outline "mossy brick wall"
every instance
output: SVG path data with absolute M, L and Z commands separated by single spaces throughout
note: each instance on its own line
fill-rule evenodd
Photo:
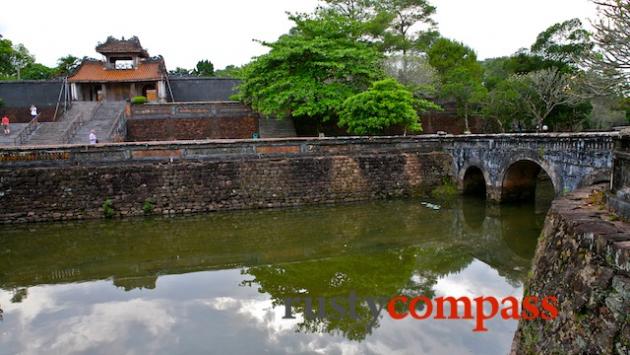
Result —
M 258 132 L 258 115 L 245 106 L 237 102 L 208 102 L 204 103 L 182 103 L 133 105 L 127 108 L 127 135 L 126 140 L 131 142 L 150 141 L 216 139 L 243 139 L 252 138 L 253 134 Z
M 367 139 L 359 143 L 323 145 L 306 142 L 285 142 L 281 144 L 241 142 L 214 144 L 116 144 L 98 147 L 62 147 L 55 150 L 15 149 L 0 156 L 0 222 L 5 223 L 100 218 L 104 216 L 103 203 L 110 198 L 115 216 L 143 215 L 146 204 L 151 206 L 154 214 L 182 214 L 223 210 L 296 206 L 308 204 L 339 203 L 381 198 L 402 196 L 428 192 L 450 175 L 452 162 L 449 154 L 432 147 L 436 142 L 417 143 L 406 149 L 397 148 L 396 143 L 369 143 Z
M 555 201 L 548 215 L 538 244 L 532 272 L 526 286 L 525 294 L 542 297 L 557 296 L 559 304 L 559 316 L 554 320 L 520 321 L 513 345 L 512 354 L 630 354 L 630 224 L 616 220 L 615 216 L 607 211 L 602 200 L 606 186 L 601 186 L 597 189 L 583 189 Z

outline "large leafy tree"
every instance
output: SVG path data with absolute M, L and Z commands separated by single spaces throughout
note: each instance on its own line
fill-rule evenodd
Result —
M 51 68 L 39 63 L 29 63 L 22 69 L 21 74 L 21 79 L 28 80 L 47 80 L 52 78 L 55 76 L 56 70 L 55 68 Z
M 339 125 L 348 127 L 349 132 L 361 135 L 381 133 L 385 128 L 398 125 L 412 132 L 418 132 L 422 129 L 416 109 L 419 105 L 422 109 L 437 109 L 437 105 L 425 100 L 416 100 L 408 89 L 393 79 L 386 79 L 374 83 L 370 89 L 349 98 L 344 102 L 339 121 Z
M 290 18 L 295 24 L 290 33 L 282 36 L 275 43 L 262 43 L 270 49 L 269 53 L 258 57 L 243 69 L 243 81 L 239 88 L 239 98 L 263 114 L 280 118 L 290 116 L 300 119 L 314 119 L 320 122 L 337 118 L 344 102 L 347 98 L 365 90 L 374 82 L 383 78 L 384 74 L 382 67 L 383 55 L 373 46 L 360 39 L 360 33 L 357 23 L 332 11 L 321 10 L 313 15 L 291 15 Z
M 556 68 L 537 71 L 530 73 L 519 78 L 523 84 L 520 87 L 520 97 L 524 102 L 526 108 L 534 119 L 538 129 L 540 129 L 549 115 L 556 109 L 563 105 L 571 106 L 580 104 L 582 101 L 574 89 L 574 80 L 569 74 L 563 73 Z
M 57 65 L 56 69 L 57 75 L 64 76 L 68 76 L 80 65 L 81 61 L 78 57 L 68 54 L 68 55 L 61 57 L 57 60 Z
M 591 39 L 591 33 L 583 28 L 582 22 L 578 19 L 574 18 L 551 26 L 539 34 L 536 41 L 531 47 L 531 52 L 547 60 L 557 62 L 574 67 L 583 60 L 583 58 L 589 55 L 593 47 Z
M 476 109 L 483 100 L 488 91 L 482 86 L 483 74 L 483 68 L 477 60 L 476 54 L 473 50 L 459 42 L 444 38 L 440 38 L 431 47 L 428 52 L 429 63 L 436 69 L 440 78 L 440 93 L 442 97 L 455 100 L 459 112 L 463 117 L 466 131 L 470 131 L 468 118 L 472 111 Z
M 584 64 L 590 69 L 587 78 L 587 83 L 594 92 L 614 92 L 626 97 L 630 94 L 630 3 L 626 0 L 590 0 L 598 6 L 599 17 L 592 24 L 594 31 L 592 37 L 595 47 L 590 57 L 585 59 Z
M 193 70 L 193 74 L 198 76 L 207 77 L 211 77 L 215 75 L 214 66 L 212 62 L 208 60 L 201 60 L 196 64 L 196 68 Z
M 34 63 L 35 59 L 23 44 L 14 45 L 10 40 L 6 39 L 0 38 L 0 76 L 5 79 L 21 79 L 21 70 L 31 63 Z

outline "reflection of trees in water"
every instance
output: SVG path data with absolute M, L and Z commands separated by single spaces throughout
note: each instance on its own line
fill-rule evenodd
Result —
M 11 303 L 20 303 L 25 299 L 27 298 L 28 294 L 28 289 L 26 288 L 19 288 L 21 289 L 16 289 L 13 291 L 13 295 L 11 299 Z
M 276 304 L 288 297 L 300 297 L 306 293 L 316 301 L 317 297 L 346 297 L 353 291 L 362 297 L 389 297 L 399 294 L 433 296 L 432 290 L 438 278 L 462 271 L 475 258 L 491 266 L 514 285 L 518 285 L 527 273 L 540 227 L 534 214 L 520 207 L 491 207 L 479 202 L 456 199 L 439 211 L 428 210 L 416 200 L 400 201 L 384 201 L 351 205 L 213 214 L 189 218 L 155 219 L 14 227 L 0 231 L 0 243 L 6 251 L 0 259 L 0 288 L 14 290 L 14 300 L 19 303 L 27 294 L 27 286 L 111 279 L 126 291 L 138 288 L 154 289 L 158 276 L 247 266 L 243 272 L 254 277 L 244 284 L 256 285 L 261 292 L 269 293 Z M 374 321 L 369 308 L 364 304 L 356 309 L 360 320 L 352 323 L 348 319 L 312 320 L 302 322 L 301 331 L 338 332 L 351 339 L 362 339 L 380 324 Z
M 379 320 L 389 298 L 401 294 L 412 296 L 424 295 L 430 298 L 434 297 L 433 288 L 439 278 L 462 270 L 473 260 L 463 249 L 406 247 L 359 255 L 349 255 L 295 263 L 252 267 L 246 268 L 241 273 L 253 276 L 253 279 L 244 281 L 241 285 L 252 286 L 257 285 L 259 292 L 270 294 L 274 305 L 283 307 L 286 299 L 303 298 L 312 298 L 312 313 L 317 315 L 322 312 L 330 316 L 323 318 L 309 316 L 307 307 L 302 301 L 293 307 L 294 313 L 302 313 L 303 319 L 297 326 L 297 331 L 306 332 L 340 334 L 351 340 L 362 340 L 379 326 Z M 377 305 L 379 315 L 375 318 L 368 303 L 360 303 L 355 307 L 357 318 L 340 315 L 329 302 L 334 299 L 347 310 L 349 306 L 348 297 L 354 293 L 361 299 L 369 297 L 381 300 Z M 327 300 L 324 311 L 320 309 L 319 298 Z

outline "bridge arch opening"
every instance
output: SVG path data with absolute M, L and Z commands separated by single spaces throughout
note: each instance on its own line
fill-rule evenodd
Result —
M 487 197 L 486 196 L 486 183 L 484 175 L 481 169 L 474 166 L 470 166 L 466 171 L 463 180 L 463 195 L 475 196 L 483 198 Z
M 520 160 L 509 166 L 505 173 L 502 184 L 501 199 L 502 202 L 509 202 L 524 201 L 535 202 L 537 204 L 548 205 L 554 199 L 556 190 L 552 179 L 542 167 L 538 163 L 528 160 Z

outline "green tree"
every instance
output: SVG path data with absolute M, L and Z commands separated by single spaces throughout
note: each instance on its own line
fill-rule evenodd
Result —
M 243 71 L 242 67 L 240 67 L 233 65 L 229 65 L 224 68 L 225 69 L 220 69 L 214 72 L 216 77 L 227 78 L 233 78 L 240 79 L 242 76 L 242 71 Z
M 466 132 L 470 132 L 469 122 L 468 118 L 471 113 L 476 107 L 480 105 L 487 93 L 487 91 L 482 84 L 483 74 L 483 68 L 477 60 L 476 54 L 473 50 L 459 42 L 454 41 L 444 38 L 440 38 L 432 45 L 427 54 L 429 59 L 429 63 L 436 69 L 440 78 L 441 85 L 439 90 L 442 97 L 453 99 L 456 103 L 459 114 L 463 116 Z
M 387 127 L 399 125 L 412 132 L 419 132 L 422 128 L 414 104 L 415 99 L 410 91 L 394 79 L 386 79 L 374 83 L 370 89 L 349 98 L 343 103 L 343 109 L 340 114 L 339 125 L 343 127 L 348 127 L 348 132 L 360 135 L 381 133 Z M 436 105 L 428 101 L 421 100 L 420 105 L 426 109 L 437 109 Z
M 187 76 L 191 75 L 191 70 L 179 67 L 175 67 L 177 68 L 174 70 L 169 71 L 169 74 L 179 76 Z
M 436 35 L 435 27 L 437 24 L 432 18 L 436 11 L 436 7 L 432 6 L 427 0 L 385 0 L 376 2 L 376 8 L 378 12 L 387 14 L 391 17 L 391 21 L 384 35 L 384 40 L 385 48 L 391 51 L 400 51 L 405 55 L 410 51 L 420 47 Z M 413 30 L 422 24 L 428 27 L 423 31 Z
M 505 132 L 517 127 L 526 128 L 530 125 L 531 117 L 525 107 L 524 102 L 520 97 L 522 81 L 516 76 L 511 76 L 504 80 L 498 82 L 489 93 L 484 101 L 482 111 L 484 117 L 494 119 L 501 125 L 501 130 Z
M 535 121 L 537 129 L 540 129 L 551 114 L 556 110 L 561 109 L 561 106 L 566 105 L 570 106 L 575 105 L 580 105 L 583 101 L 574 89 L 575 81 L 571 75 L 562 72 L 555 68 L 551 68 L 529 73 L 518 78 L 523 83 L 519 86 L 520 92 L 520 97 L 523 101 L 527 110 Z M 552 124 L 556 120 L 551 120 L 546 122 Z
M 68 54 L 68 55 L 59 58 L 57 61 L 56 73 L 60 76 L 64 76 L 64 77 L 69 75 L 80 65 L 81 61 L 80 59 L 72 55 Z
M 21 79 L 21 70 L 29 64 L 34 63 L 35 59 L 34 58 L 23 44 L 14 45 L 10 40 L 0 38 L 0 77 L 7 79 Z
M 55 68 L 50 68 L 42 64 L 38 63 L 29 63 L 22 69 L 21 74 L 21 79 L 28 80 L 47 80 L 52 78 L 55 76 L 56 70 Z
M 289 116 L 300 119 L 313 119 L 319 122 L 336 119 L 346 99 L 367 89 L 372 82 L 382 79 L 384 75 L 382 67 L 383 55 L 373 46 L 359 39 L 359 33 L 356 22 L 350 21 L 345 17 L 328 11 L 319 11 L 314 15 L 290 15 L 295 25 L 288 34 L 281 36 L 275 43 L 262 43 L 270 49 L 269 53 L 258 57 L 243 69 L 243 81 L 239 88 L 239 98 L 262 114 L 281 118 Z
M 196 68 L 192 71 L 193 75 L 204 77 L 211 77 L 215 75 L 214 68 L 214 66 L 212 62 L 208 60 L 201 60 L 196 64 Z
M 583 28 L 582 22 L 579 19 L 575 18 L 551 26 L 539 34 L 536 41 L 531 48 L 531 52 L 548 60 L 560 62 L 574 67 L 583 60 L 583 58 L 589 55 L 594 45 L 591 39 L 591 33 Z
M 12 63 L 17 75 L 17 79 L 20 80 L 21 78 L 21 70 L 30 64 L 35 63 L 35 59 L 33 55 L 31 55 L 27 48 L 22 44 L 18 44 L 14 46 L 14 53 L 12 59 Z

